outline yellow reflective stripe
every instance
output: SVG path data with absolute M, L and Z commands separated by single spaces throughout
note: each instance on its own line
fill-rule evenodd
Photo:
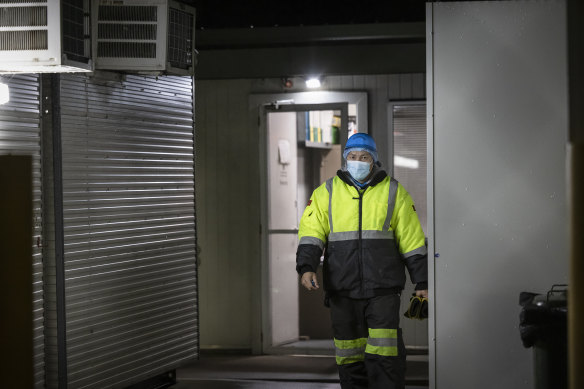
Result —
M 372 338 L 397 338 L 398 336 L 398 330 L 396 329 L 373 329 L 369 328 L 369 337 Z
M 367 341 L 367 338 L 360 338 L 348 340 L 340 340 L 335 338 L 334 340 L 335 346 L 338 349 L 351 349 L 360 348 L 364 347 Z
M 384 239 L 389 240 L 394 239 L 393 231 L 362 230 L 361 235 L 362 239 Z M 359 240 L 359 231 L 345 231 L 343 232 L 336 232 L 330 233 L 328 239 L 330 242 L 334 241 L 338 241 Z
M 397 194 L 398 187 L 399 185 L 398 181 L 393 178 L 390 178 L 390 183 L 388 199 L 388 203 L 387 214 L 386 219 L 383 226 L 383 230 L 386 231 L 390 229 L 390 224 L 392 219 L 393 213 L 395 206 Z
M 340 340 L 335 338 L 334 341 L 335 344 L 336 362 L 338 365 L 342 365 L 351 363 L 360 362 L 364 360 L 364 354 L 367 341 L 367 338 L 361 338 L 349 340 Z
M 383 356 L 398 356 L 398 350 L 397 346 L 393 347 L 386 347 L 372 346 L 368 344 L 366 347 L 365 352 L 369 354 L 373 354 Z
M 333 181 L 334 177 L 328 180 L 327 180 L 325 185 L 329 195 L 328 213 L 329 223 L 329 229 L 331 233 L 335 230 L 333 230 L 332 213 L 333 183 Z
M 354 356 L 348 357 L 336 357 L 336 361 L 337 365 L 342 365 L 359 362 L 363 362 L 364 360 L 364 353 L 362 353 L 362 354 Z
M 398 354 L 397 340 L 398 336 L 398 329 L 373 329 L 369 328 L 369 340 L 364 351 L 369 354 L 373 354 L 383 356 L 397 356 Z

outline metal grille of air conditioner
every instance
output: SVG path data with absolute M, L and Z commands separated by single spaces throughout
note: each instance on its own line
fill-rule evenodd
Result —
M 158 6 L 110 6 L 104 5 L 99 7 L 98 12 L 98 30 L 97 53 L 98 58 L 156 58 L 156 51 L 157 45 L 156 40 L 157 34 Z
M 5 27 L 41 26 L 47 26 L 47 6 L 31 6 L 33 7 L 4 8 L 0 14 L 0 26 Z
M 89 20 L 89 0 L 61 0 L 62 12 L 62 45 L 63 52 L 69 59 L 82 62 L 87 62 L 90 57 Z
M 47 1 L 30 1 L 26 2 L 18 1 L 2 1 L 0 4 L 0 51 L 31 50 L 48 50 L 48 20 L 47 13 L 48 9 Z M 35 5 L 19 6 L 9 5 L 12 3 L 23 3 L 27 4 L 38 3 L 45 3 L 45 5 Z
M 16 4 L 35 3 L 47 3 L 47 0 L 1 0 L 0 3 L 5 4 Z
M 168 62 L 174 67 L 184 69 L 188 69 L 193 66 L 193 60 L 192 56 L 193 50 L 193 38 L 194 14 L 182 11 L 172 7 L 169 10 L 168 48 Z
M 91 6 L 93 50 L 96 69 L 176 75 L 194 75 L 194 35 L 195 9 L 183 3 L 171 0 L 96 0 Z
M 0 73 L 35 73 L 84 72 L 93 70 L 91 57 L 90 16 L 90 0 L 0 0 Z

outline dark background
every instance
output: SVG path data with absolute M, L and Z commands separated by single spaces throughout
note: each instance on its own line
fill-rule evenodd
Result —
M 196 29 L 242 28 L 259 27 L 355 24 L 410 22 L 423 22 L 425 18 L 425 0 L 394 1 L 388 0 L 338 0 L 334 1 L 302 0 L 262 0 L 248 1 L 226 0 L 189 0 L 184 2 L 196 7 L 197 11 Z

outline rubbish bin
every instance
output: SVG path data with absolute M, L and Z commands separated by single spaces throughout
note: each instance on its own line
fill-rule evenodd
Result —
M 520 293 L 520 305 L 523 307 L 520 314 L 520 333 L 523 344 L 526 348 L 534 347 L 534 373 L 536 389 L 568 389 L 567 327 L 567 285 L 554 285 L 546 294 L 539 294 L 524 292 Z

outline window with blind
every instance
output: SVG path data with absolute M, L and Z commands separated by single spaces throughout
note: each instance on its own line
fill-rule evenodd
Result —
M 403 185 L 413 198 L 420 221 L 425 232 L 427 223 L 426 183 L 427 179 L 426 110 L 426 102 L 408 102 L 406 103 L 392 103 L 390 108 L 391 116 L 391 123 L 393 130 L 393 148 L 394 164 L 393 175 Z

